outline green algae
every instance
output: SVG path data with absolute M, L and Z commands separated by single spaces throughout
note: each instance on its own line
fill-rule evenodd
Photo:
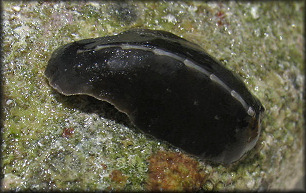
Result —
M 145 190 L 145 184 L 149 182 L 148 174 L 149 156 L 160 149 L 171 150 L 167 145 L 144 135 L 131 125 L 125 116 L 118 112 L 110 105 L 84 97 L 64 97 L 50 88 L 43 74 L 51 53 L 59 46 L 72 41 L 114 34 L 135 27 L 166 30 L 197 43 L 235 72 L 239 74 L 248 87 L 262 102 L 266 109 L 262 125 L 262 133 L 256 147 L 245 155 L 242 160 L 228 167 L 209 163 L 201 162 L 210 174 L 202 188 L 206 190 L 246 190 L 289 189 L 296 178 L 302 174 L 303 132 L 304 119 L 302 115 L 304 70 L 303 63 L 303 2 L 264 2 L 240 3 L 234 2 L 222 3 L 193 1 L 153 2 L 128 1 L 123 4 L 112 2 L 5 2 L 3 10 L 4 28 L 3 54 L 4 96 L 4 127 L 2 131 L 2 166 L 4 175 L 3 190 L 119 190 Z M 124 185 L 116 185 L 116 180 L 112 181 L 111 175 L 114 171 L 119 171 L 128 178 Z M 63 137 L 63 131 L 68 128 L 75 129 L 70 138 Z M 118 10 L 124 10 L 125 14 L 119 13 Z

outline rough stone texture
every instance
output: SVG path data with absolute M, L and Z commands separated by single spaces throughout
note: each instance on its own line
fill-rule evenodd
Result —
M 108 1 L 104 3 L 94 2 L 15 2 L 5 1 L 3 5 L 3 29 L 4 33 L 2 62 L 3 82 L 4 127 L 2 131 L 2 165 L 3 171 L 2 190 L 11 190 L 145 190 L 152 182 L 151 176 L 157 176 L 154 166 L 160 151 L 171 152 L 163 160 L 188 160 L 178 168 L 174 162 L 163 170 L 169 176 L 178 176 L 183 172 L 186 176 L 186 168 L 192 167 L 207 174 L 195 187 L 207 190 L 279 190 L 292 189 L 296 181 L 303 173 L 304 132 L 303 103 L 304 78 L 303 55 L 304 50 L 303 25 L 304 1 L 289 2 L 275 1 L 271 2 L 251 3 L 234 2 L 220 3 L 196 1 L 154 2 L 129 1 L 125 3 L 120 3 Z M 244 156 L 242 160 L 229 166 L 220 165 L 199 161 L 187 155 L 176 157 L 172 152 L 179 152 L 166 144 L 144 135 L 131 125 L 126 116 L 120 113 L 109 104 L 84 96 L 65 97 L 50 88 L 43 74 L 49 58 L 54 49 L 63 44 L 82 39 L 111 35 L 134 27 L 166 30 L 197 43 L 235 72 L 239 74 L 252 92 L 261 100 L 266 109 L 266 113 L 262 123 L 262 133 L 256 147 Z M 172 178 L 170 189 L 177 190 L 182 187 L 186 189 L 186 184 L 175 186 L 181 178 Z M 167 187 L 165 183 L 156 187 Z

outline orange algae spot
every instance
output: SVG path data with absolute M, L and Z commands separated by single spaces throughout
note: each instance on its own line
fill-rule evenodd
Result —
M 74 128 L 70 127 L 71 128 L 64 128 L 63 131 L 62 136 L 66 138 L 68 138 L 72 137 L 72 136 L 74 133 Z
M 123 190 L 127 182 L 128 177 L 123 174 L 120 170 L 113 170 L 110 175 L 111 185 L 112 186 L 108 187 L 109 189 L 117 191 L 118 190 Z
M 226 17 L 226 15 L 223 11 L 219 11 L 215 14 L 218 19 L 217 23 L 219 27 L 220 26 L 221 26 L 225 24 L 224 21 Z
M 147 189 L 151 191 L 195 191 L 200 189 L 204 185 L 207 178 L 207 174 L 199 167 L 199 163 L 194 159 L 184 154 L 175 152 L 158 151 L 156 154 L 152 155 L 149 159 L 149 175 L 147 183 Z
M 100 165 L 102 166 L 105 171 L 107 169 L 107 165 L 102 163 Z

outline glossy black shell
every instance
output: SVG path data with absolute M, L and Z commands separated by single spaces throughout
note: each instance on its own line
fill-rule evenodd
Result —
M 117 109 L 127 114 L 134 125 L 146 133 L 150 134 L 202 159 L 206 159 L 218 162 L 229 163 L 236 161 L 247 151 L 254 147 L 260 133 L 260 116 L 264 110 L 259 100 L 250 93 L 242 81 L 232 72 L 227 69 L 219 62 L 209 55 L 199 46 L 168 32 L 143 29 L 133 29 L 117 35 L 91 39 L 87 39 L 67 44 L 57 49 L 52 55 L 45 72 L 51 86 L 64 95 L 86 94 L 113 104 Z

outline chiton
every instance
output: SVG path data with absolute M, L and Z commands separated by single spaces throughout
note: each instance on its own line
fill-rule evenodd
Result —
M 260 134 L 260 121 L 264 108 L 259 100 L 251 94 L 240 78 L 215 59 L 208 54 L 199 46 L 171 33 L 163 31 L 143 29 L 132 29 L 113 36 L 109 36 L 91 39 L 86 39 L 70 43 L 55 50 L 48 63 L 45 73 L 50 85 L 59 92 L 65 95 L 89 95 L 112 104 L 120 111 L 125 113 L 136 127 L 160 140 L 163 140 L 183 150 L 204 160 L 209 160 L 228 164 L 238 160 L 248 151 L 254 147 Z

